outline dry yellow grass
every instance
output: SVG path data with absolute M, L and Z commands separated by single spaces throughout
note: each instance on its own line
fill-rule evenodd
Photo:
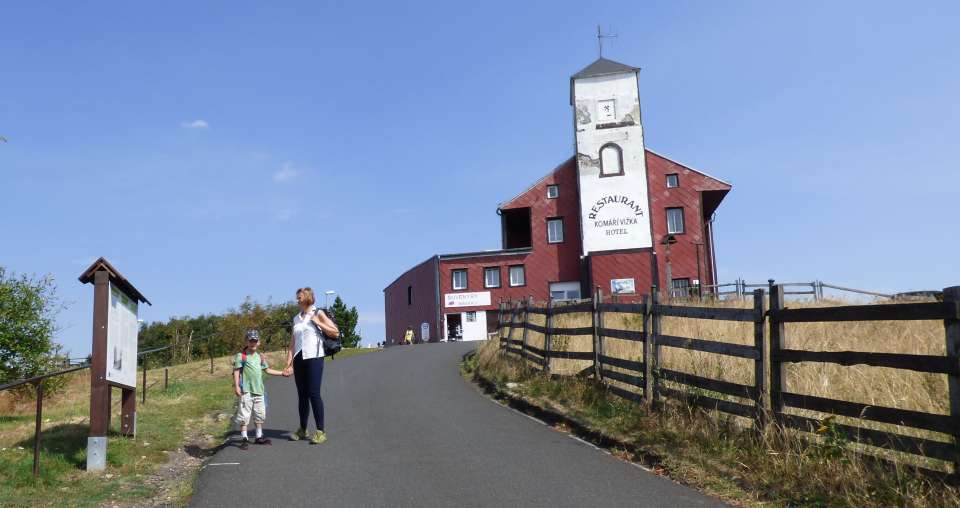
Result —
M 833 364 L 809 362 L 785 365 L 786 391 L 866 404 L 947 415 L 949 409 L 947 376 L 871 366 L 842 366 Z M 798 323 L 785 325 L 787 348 L 820 351 L 850 351 L 883 352 L 922 355 L 945 355 L 945 339 L 942 321 L 876 321 L 872 322 Z M 754 384 L 754 360 L 662 346 L 660 367 L 715 379 L 748 385 Z M 662 334 L 747 345 L 754 345 L 753 323 L 746 323 L 700 319 L 665 317 L 662 321 Z M 605 355 L 642 362 L 642 343 L 609 337 L 602 340 Z M 838 417 L 838 422 L 948 442 L 948 436 L 905 427 Z M 604 312 L 604 327 L 628 330 L 642 330 L 642 317 L 636 314 Z M 553 336 L 553 349 L 565 351 L 592 351 L 592 336 Z M 592 322 L 589 312 L 554 315 L 553 327 L 589 327 Z M 570 376 L 591 365 L 591 361 L 552 359 L 551 372 Z M 681 305 L 752 308 L 752 300 L 742 301 L 676 303 Z M 803 302 L 787 301 L 788 308 L 836 306 L 863 303 L 843 301 Z M 528 329 L 528 344 L 542 348 L 544 336 Z M 643 390 L 608 378 L 609 384 L 637 393 Z M 788 412 L 819 418 L 827 415 L 788 408 Z M 545 316 L 531 314 L 531 322 L 543 326 Z M 943 465 L 921 460 L 919 464 L 940 469 Z M 720 397 L 749 404 L 753 401 L 726 396 Z M 612 370 L 637 375 L 638 373 L 608 366 Z M 515 329 L 513 338 L 520 339 L 522 330 Z M 681 389 L 686 387 L 666 382 L 666 386 Z

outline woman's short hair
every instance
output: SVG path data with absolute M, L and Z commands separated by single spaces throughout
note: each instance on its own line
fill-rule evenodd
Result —
M 311 306 L 315 304 L 315 296 L 312 288 L 308 287 L 304 287 L 297 290 L 296 297 L 302 297 L 304 302 Z

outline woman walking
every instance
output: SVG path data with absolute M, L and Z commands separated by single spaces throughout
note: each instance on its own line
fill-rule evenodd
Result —
M 315 298 L 313 290 L 307 286 L 297 290 L 296 296 L 300 312 L 293 317 L 293 331 L 284 374 L 293 373 L 298 395 L 299 429 L 290 436 L 291 440 L 301 440 L 307 438 L 307 425 L 311 405 L 317 430 L 310 439 L 311 444 L 320 444 L 327 440 L 324 430 L 324 411 L 321 390 L 324 360 L 323 342 L 319 330 L 334 338 L 339 334 L 337 326 L 324 312 L 320 312 L 315 307 Z

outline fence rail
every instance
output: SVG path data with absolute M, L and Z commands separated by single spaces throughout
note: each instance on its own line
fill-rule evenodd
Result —
M 785 285 L 772 282 L 752 290 L 753 309 L 734 309 L 661 304 L 656 289 L 640 303 L 607 303 L 598 289 L 593 300 L 564 306 L 535 306 L 532 300 L 521 302 L 501 302 L 499 338 L 501 349 L 532 363 L 538 369 L 550 373 L 551 359 L 591 360 L 593 374 L 615 396 L 657 407 L 667 398 L 681 400 L 690 405 L 753 419 L 758 430 L 771 423 L 806 433 L 821 431 L 824 420 L 796 413 L 798 409 L 847 418 L 853 421 L 830 424 L 832 431 L 853 442 L 950 463 L 955 478 L 960 474 L 960 287 L 945 288 L 943 301 L 933 302 L 843 306 L 790 309 L 784 305 Z M 937 414 L 840 400 L 792 392 L 787 385 L 784 365 L 803 362 L 828 363 L 844 366 L 861 365 L 947 375 L 951 413 Z M 890 320 L 942 320 L 948 350 L 944 356 L 854 351 L 815 351 L 786 348 L 786 324 L 794 323 Z M 753 384 L 742 384 L 666 368 L 660 365 L 662 346 L 753 360 Z M 707 319 L 754 324 L 752 345 L 662 334 L 662 318 L 688 319 Z M 604 341 L 611 338 L 642 343 L 642 357 L 637 359 L 615 357 L 604 350 Z M 555 337 L 592 335 L 592 350 L 569 351 L 554 347 Z M 628 330 L 608 327 L 604 322 L 613 312 L 640 316 L 641 330 Z M 589 312 L 592 327 L 554 327 L 553 316 Z M 940 436 L 917 437 L 854 424 L 858 422 L 875 422 L 936 433 Z M 527 331 L 543 334 L 543 349 L 530 344 Z M 529 315 L 544 315 L 545 325 L 530 322 Z M 522 330 L 522 340 L 513 339 L 515 330 Z M 881 453 L 874 453 L 879 459 L 890 459 Z M 767 310 L 767 289 L 770 297 Z

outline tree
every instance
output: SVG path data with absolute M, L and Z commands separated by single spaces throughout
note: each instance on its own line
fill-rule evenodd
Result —
M 334 303 L 330 309 L 334 320 L 340 330 L 343 344 L 344 347 L 356 347 L 359 345 L 361 338 L 356 332 L 356 327 L 358 320 L 358 312 L 354 306 L 348 310 L 341 298 L 337 296 Z
M 39 278 L 7 272 L 5 268 L 0 265 L 0 383 L 39 375 L 55 369 L 60 361 L 60 346 L 52 341 L 52 336 L 55 331 L 55 317 L 61 306 L 57 297 L 53 278 L 49 275 Z

